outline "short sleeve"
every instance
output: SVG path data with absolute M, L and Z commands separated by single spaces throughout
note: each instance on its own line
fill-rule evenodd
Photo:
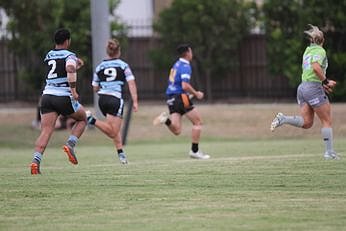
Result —
M 323 63 L 324 58 L 325 60 L 326 54 L 326 53 L 324 49 L 320 49 L 319 51 L 313 54 L 312 53 L 311 63 L 318 62 L 321 66 Z
M 190 82 L 191 74 L 192 70 L 191 72 L 191 66 L 189 65 L 183 65 L 181 68 L 180 72 L 182 82 Z

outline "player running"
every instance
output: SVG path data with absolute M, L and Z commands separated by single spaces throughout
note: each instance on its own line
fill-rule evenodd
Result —
M 193 56 L 192 48 L 187 44 L 178 45 L 177 51 L 180 57 L 173 66 L 170 71 L 166 93 L 167 98 L 166 102 L 168 107 L 171 118 L 166 112 L 163 112 L 153 120 L 153 125 L 165 124 L 173 134 L 178 135 L 181 133 L 182 125 L 182 116 L 185 115 L 192 122 L 192 144 L 189 156 L 196 159 L 209 159 L 210 157 L 199 150 L 199 143 L 202 126 L 201 118 L 199 113 L 192 103 L 190 98 L 194 97 L 200 100 L 204 98 L 204 93 L 200 91 L 195 90 L 190 83 L 191 74 L 192 72 L 190 62 L 192 60 Z
M 78 164 L 74 149 L 86 126 L 86 114 L 84 108 L 78 101 L 79 96 L 76 89 L 77 73 L 76 71 L 83 65 L 83 61 L 77 58 L 75 54 L 67 50 L 69 47 L 71 42 L 70 33 L 67 29 L 58 29 L 55 33 L 54 37 L 55 43 L 55 49 L 48 52 L 44 60 L 44 63 L 46 67 L 46 84 L 42 94 L 40 111 L 41 115 L 41 132 L 35 143 L 35 150 L 30 168 L 31 168 L 31 174 L 40 174 L 40 165 L 42 158 L 44 152 L 52 134 L 55 128 L 56 120 L 60 114 L 66 116 L 73 118 L 76 122 L 66 143 L 63 147 L 64 153 L 65 151 L 70 162 L 75 165 Z
M 124 164 L 128 163 L 123 147 L 120 131 L 122 120 L 124 106 L 123 93 L 123 88 L 126 82 L 128 83 L 130 93 L 133 103 L 133 109 L 136 113 L 138 109 L 137 89 L 135 79 L 135 78 L 128 64 L 120 59 L 121 51 L 119 40 L 113 39 L 109 39 L 106 50 L 108 57 L 99 64 L 96 68 L 93 79 L 92 84 L 94 91 L 98 93 L 99 97 L 98 106 L 105 117 L 106 115 L 106 121 L 97 120 L 88 110 L 88 115 L 87 120 L 89 125 L 94 125 L 110 138 L 112 139 L 117 151 L 118 156 L 121 163 Z
M 326 93 L 331 93 L 336 84 L 334 80 L 329 80 L 326 76 L 326 70 L 328 66 L 328 61 L 326 56 L 326 52 L 323 47 L 324 41 L 324 35 L 322 31 L 321 32 L 317 26 L 309 25 L 310 29 L 303 32 L 308 35 L 311 44 L 306 49 L 303 56 L 302 65 L 302 81 L 297 90 L 297 100 L 300 107 L 300 112 L 301 116 L 287 116 L 280 112 L 275 117 L 271 124 L 271 130 L 273 131 L 278 127 L 284 124 L 288 124 L 297 127 L 307 129 L 312 127 L 315 113 L 317 114 L 322 124 L 321 134 L 325 144 L 325 148 L 324 159 L 337 159 L 339 158 L 333 148 L 333 137 L 331 113 L 331 106 Z

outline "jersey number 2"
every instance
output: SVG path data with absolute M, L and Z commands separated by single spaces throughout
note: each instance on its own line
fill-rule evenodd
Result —
M 51 66 L 51 68 L 49 72 L 47 77 L 48 79 L 52 78 L 56 78 L 57 77 L 57 73 L 54 73 L 56 69 L 56 61 L 54 60 L 50 60 L 48 63 L 49 66 Z

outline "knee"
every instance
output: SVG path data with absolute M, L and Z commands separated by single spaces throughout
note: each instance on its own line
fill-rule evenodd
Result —
M 304 123 L 302 127 L 302 128 L 307 129 L 311 128 L 313 125 L 313 121 L 304 121 Z
M 199 120 L 195 122 L 194 121 L 193 126 L 200 126 L 200 128 L 203 124 L 201 120 Z
M 109 138 L 114 139 L 112 140 L 116 139 L 117 135 L 115 132 L 111 131 L 112 132 L 108 132 L 108 134 Z
M 181 134 L 181 129 L 174 129 L 173 132 L 173 134 L 177 136 Z
M 191 127 L 195 130 L 201 130 L 202 129 L 202 125 L 203 125 L 201 120 L 198 120 L 193 122 L 193 127 Z

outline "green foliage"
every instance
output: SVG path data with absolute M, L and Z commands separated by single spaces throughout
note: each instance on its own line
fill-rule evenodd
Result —
M 268 51 L 270 62 L 270 69 L 276 75 L 284 75 L 288 77 L 292 86 L 296 86 L 301 80 L 301 60 L 304 50 L 308 43 L 304 36 L 303 31 L 307 28 L 307 24 L 313 24 L 318 26 L 325 32 L 326 41 L 324 46 L 327 52 L 329 62 L 329 66 L 327 72 L 327 76 L 338 81 L 338 86 L 333 97 L 337 100 L 346 100 L 346 85 L 345 81 L 346 73 L 346 45 L 344 42 L 346 38 L 346 31 L 344 28 L 346 21 L 346 17 L 344 13 L 346 10 L 346 1 L 330 0 L 332 1 L 314 0 L 305 1 L 297 0 L 284 0 L 280 1 L 270 0 L 265 0 L 263 7 L 264 17 L 266 32 L 268 39 Z
M 77 53 L 79 57 L 86 61 L 86 68 L 81 69 L 82 73 L 90 69 L 89 63 L 90 51 L 90 9 L 88 0 L 69 1 L 65 0 L 61 1 L 51 0 L 46 1 L 32 0 L 18 0 L 12 1 L 0 0 L 0 3 L 10 18 L 8 29 L 11 33 L 12 37 L 9 44 L 12 49 L 20 58 L 24 63 L 24 71 L 22 71 L 22 78 L 37 89 L 41 88 L 44 77 L 43 76 L 42 61 L 47 51 L 53 48 L 54 43 L 53 38 L 54 31 L 58 28 L 63 27 L 70 29 L 72 38 L 71 50 Z
M 70 50 L 76 53 L 78 57 L 82 58 L 86 65 L 79 71 L 79 75 L 84 77 L 84 83 L 89 83 L 92 75 L 91 48 L 90 0 L 76 0 L 72 1 L 66 0 L 16 0 L 10 1 L 4 0 L 0 0 L 0 5 L 6 12 L 10 19 L 7 30 L 8 29 L 12 36 L 9 42 L 10 47 L 19 57 L 25 69 L 20 72 L 21 77 L 36 90 L 41 88 L 44 79 L 42 65 L 45 54 L 54 47 L 54 42 L 53 37 L 55 30 L 62 27 L 67 28 L 71 31 L 72 42 Z M 113 21 L 110 27 L 114 30 L 121 30 L 123 26 Z M 120 1 L 119 0 L 110 1 L 111 13 Z
M 251 16 L 248 6 L 239 1 L 233 0 L 221 0 L 217 1 L 209 0 L 204 1 L 194 0 L 174 0 L 172 6 L 161 13 L 159 20 L 155 23 L 154 28 L 160 34 L 162 41 L 162 48 L 152 53 L 152 58 L 157 67 L 168 68 L 172 63 L 174 59 L 173 52 L 178 44 L 183 43 L 189 43 L 193 46 L 195 60 L 200 71 L 201 77 L 208 77 L 207 75 L 223 76 L 226 72 L 237 66 L 237 50 L 240 40 L 248 33 L 251 22 Z M 162 62 L 167 60 L 168 63 Z

